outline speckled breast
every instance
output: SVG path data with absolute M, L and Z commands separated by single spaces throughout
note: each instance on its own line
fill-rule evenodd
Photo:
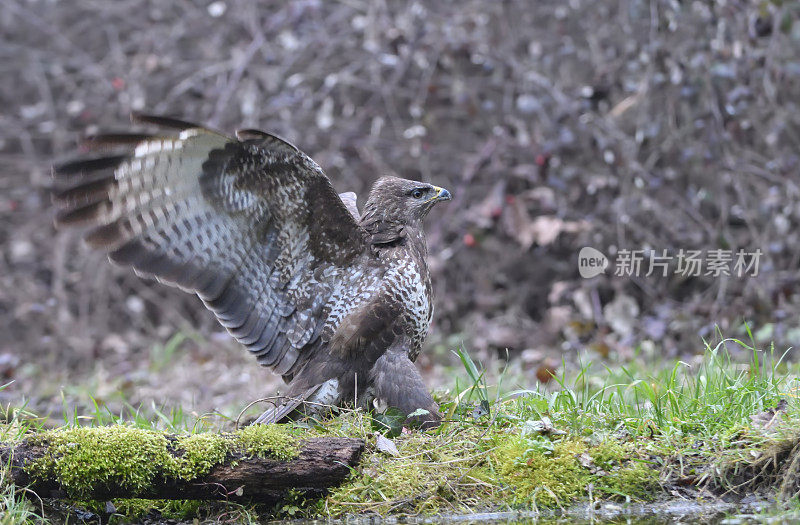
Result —
M 387 271 L 386 282 L 392 293 L 403 307 L 403 321 L 407 328 L 407 335 L 410 341 L 409 350 L 409 358 L 413 361 L 418 355 L 429 330 L 433 312 L 433 306 L 431 302 L 432 290 L 429 274 L 418 266 L 413 259 L 399 260 Z

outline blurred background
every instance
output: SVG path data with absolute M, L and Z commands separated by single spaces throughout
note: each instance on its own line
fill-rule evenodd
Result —
M 48 190 L 51 164 L 78 156 L 78 138 L 89 133 L 128 130 L 131 110 L 176 116 L 226 130 L 254 126 L 285 136 L 314 158 L 340 191 L 364 192 L 378 176 L 391 174 L 430 181 L 449 189 L 456 198 L 433 211 L 426 227 L 437 303 L 434 326 L 419 364 L 432 387 L 453 385 L 453 350 L 462 346 L 492 371 L 511 359 L 513 383 L 530 388 L 570 363 L 588 359 L 614 366 L 636 361 L 691 357 L 722 336 L 748 339 L 747 326 L 759 346 L 788 352 L 800 339 L 800 4 L 780 1 L 429 1 L 188 1 L 0 0 L 0 381 L 16 381 L 0 392 L 0 401 L 54 414 L 91 398 L 114 405 L 175 404 L 192 411 L 224 410 L 234 414 L 251 399 L 272 394 L 280 383 L 229 339 L 195 297 L 139 279 L 82 246 L 79 232 L 55 232 Z M 757 276 L 682 276 L 672 264 L 668 276 L 614 276 L 613 261 L 621 249 L 675 253 L 681 249 L 763 251 Z M 603 275 L 583 280 L 578 272 L 578 252 L 588 245 L 610 256 L 613 266 Z

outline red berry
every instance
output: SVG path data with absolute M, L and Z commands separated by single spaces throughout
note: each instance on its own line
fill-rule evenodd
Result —
M 465 246 L 470 247 L 474 247 L 477 243 L 475 237 L 470 233 L 466 233 L 463 237 L 463 242 Z

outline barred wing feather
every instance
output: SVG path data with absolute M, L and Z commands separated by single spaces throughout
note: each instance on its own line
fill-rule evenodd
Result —
M 136 272 L 197 294 L 225 328 L 266 366 L 281 374 L 294 374 L 303 361 L 301 357 L 322 345 L 322 334 L 332 310 L 343 308 L 348 299 L 341 294 L 353 277 L 364 273 L 356 268 L 368 256 L 363 229 L 357 224 L 349 202 L 345 205 L 317 164 L 290 144 L 272 135 L 250 130 L 234 139 L 189 123 L 157 117 L 141 117 L 144 122 L 181 129 L 175 136 L 113 135 L 91 139 L 89 144 L 115 147 L 134 145 L 133 152 L 66 164 L 55 170 L 61 188 L 53 195 L 61 207 L 55 222 L 62 224 L 88 223 L 93 226 L 85 238 L 90 244 L 107 251 L 112 262 L 132 266 Z

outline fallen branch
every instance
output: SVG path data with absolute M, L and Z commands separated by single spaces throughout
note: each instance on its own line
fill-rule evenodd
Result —
M 208 448 L 207 459 L 203 448 L 188 449 L 186 437 L 135 429 L 124 429 L 125 439 L 107 439 L 111 431 L 100 429 L 81 429 L 79 434 L 54 433 L 49 437 L 33 436 L 17 443 L 0 445 L 0 458 L 7 467 L 11 482 L 19 486 L 25 486 L 43 498 L 69 498 L 107 500 L 118 498 L 227 500 L 270 503 L 279 500 L 290 489 L 314 495 L 343 480 L 358 461 L 365 443 L 359 439 L 330 437 L 296 441 L 291 457 L 272 454 L 254 454 L 252 448 L 243 447 L 239 434 L 212 435 L 216 449 Z M 86 439 L 85 434 L 104 434 Z

